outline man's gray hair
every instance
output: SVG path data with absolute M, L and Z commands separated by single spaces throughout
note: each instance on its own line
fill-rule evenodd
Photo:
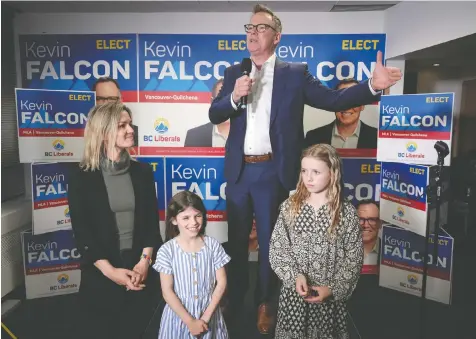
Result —
M 274 13 L 270 8 L 266 6 L 261 4 L 258 4 L 254 6 L 253 10 L 253 14 L 261 13 L 265 13 L 270 15 L 271 16 L 275 26 L 275 30 L 280 33 L 282 32 L 282 26 L 281 21 Z

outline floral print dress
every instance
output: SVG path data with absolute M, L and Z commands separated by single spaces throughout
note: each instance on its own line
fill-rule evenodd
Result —
M 325 204 L 317 210 L 307 203 L 303 204 L 295 218 L 290 217 L 290 204 L 288 199 L 282 205 L 278 219 L 270 241 L 270 263 L 272 268 L 283 283 L 279 299 L 278 316 L 275 339 L 339 339 L 350 338 L 347 329 L 347 312 L 346 303 L 356 286 L 363 262 L 363 247 L 361 230 L 356 210 L 350 202 L 344 202 L 341 214 L 340 222 L 334 235 L 329 235 L 328 230 L 331 220 L 329 207 Z M 332 296 L 322 303 L 309 303 L 295 291 L 296 277 L 301 273 L 307 278 L 308 286 L 326 286 L 330 288 Z

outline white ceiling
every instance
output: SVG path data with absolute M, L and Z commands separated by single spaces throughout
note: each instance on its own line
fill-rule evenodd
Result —
M 2 1 L 2 5 L 7 5 L 21 12 L 45 13 L 98 12 L 146 13 L 159 12 L 249 12 L 258 1 L 245 1 L 239 0 L 231 1 L 209 0 L 183 1 L 184 0 L 165 1 L 73 1 Z M 369 11 L 384 10 L 398 3 L 398 1 L 290 1 L 264 1 L 274 12 L 326 12 L 349 11 Z

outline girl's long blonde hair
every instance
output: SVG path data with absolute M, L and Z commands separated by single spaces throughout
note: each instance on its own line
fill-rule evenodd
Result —
M 121 103 L 105 103 L 107 104 L 93 106 L 88 115 L 88 120 L 85 128 L 84 137 L 85 146 L 82 159 L 79 166 L 84 170 L 99 170 L 101 153 L 106 154 L 113 154 L 115 150 L 116 140 L 118 129 L 118 125 L 120 121 L 121 113 L 125 111 L 132 117 L 131 111 L 128 107 Z
M 308 157 L 320 160 L 326 163 L 330 170 L 331 174 L 330 182 L 328 188 L 328 194 L 329 206 L 331 217 L 331 224 L 329 229 L 329 233 L 333 233 L 336 229 L 340 221 L 343 201 L 342 172 L 342 165 L 341 160 L 335 148 L 327 144 L 316 144 L 304 150 L 301 159 Z M 301 173 L 299 179 L 296 191 L 289 199 L 290 203 L 290 213 L 293 220 L 298 213 L 305 201 L 310 195 L 302 179 L 302 175 Z

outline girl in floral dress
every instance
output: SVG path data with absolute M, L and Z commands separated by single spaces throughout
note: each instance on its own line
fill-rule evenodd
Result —
M 328 144 L 317 144 L 304 151 L 301 163 L 301 173 L 296 192 L 282 204 L 279 216 L 270 241 L 270 263 L 272 268 L 283 283 L 280 295 L 275 339 L 337 339 L 349 338 L 346 323 L 347 310 L 345 306 L 357 283 L 363 262 L 363 248 L 361 231 L 356 210 L 351 203 L 343 199 L 343 191 L 341 161 L 335 149 Z

